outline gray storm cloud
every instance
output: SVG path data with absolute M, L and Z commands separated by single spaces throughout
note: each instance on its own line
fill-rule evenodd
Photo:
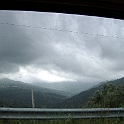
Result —
M 76 80 L 85 81 L 91 78 L 91 82 L 96 79 L 101 81 L 104 80 L 122 77 L 124 70 L 124 47 L 123 49 L 124 43 L 124 27 L 124 22 L 120 20 L 109 19 L 105 18 L 91 17 L 75 15 L 69 15 L 48 13 L 26 12 L 13 12 L 1 11 L 0 14 L 0 74 L 8 73 L 9 74 L 19 72 L 20 67 L 26 68 L 29 66 L 36 69 L 44 69 L 52 74 L 51 70 L 55 70 L 57 72 L 56 75 L 62 76 L 71 75 L 68 77 L 74 79 L 76 76 Z

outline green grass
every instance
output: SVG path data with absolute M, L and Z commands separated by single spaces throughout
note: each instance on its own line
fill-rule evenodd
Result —
M 123 121 L 118 118 L 113 118 L 109 119 L 107 118 L 105 119 L 85 119 L 75 120 L 71 119 L 59 120 L 0 120 L 0 124 L 124 124 L 124 119 Z

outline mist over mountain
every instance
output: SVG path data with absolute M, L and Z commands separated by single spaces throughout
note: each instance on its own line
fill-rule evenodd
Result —
M 86 90 L 81 92 L 78 94 L 71 96 L 69 96 L 70 94 L 73 95 L 69 92 L 65 92 L 63 91 L 50 89 L 41 87 L 42 85 L 38 86 L 22 82 L 18 81 L 11 80 L 6 78 L 2 79 L 0 79 L 0 106 L 3 107 L 32 107 L 31 95 L 31 91 L 33 88 L 34 92 L 34 96 L 35 106 L 37 108 L 81 108 L 86 105 L 89 100 L 90 97 L 94 94 L 96 90 L 100 90 L 105 83 L 111 83 L 115 85 L 116 86 L 124 84 L 124 77 L 119 79 L 102 82 L 93 86 Z M 55 87 L 55 84 L 54 85 Z
M 43 88 L 29 84 L 18 81 L 11 80 L 6 78 L 2 79 L 0 79 L 0 106 L 3 107 L 24 107 L 22 108 L 28 107 L 32 107 L 32 98 L 31 91 L 33 88 L 34 94 L 35 107 L 42 108 L 47 108 L 51 107 L 55 104 L 62 101 L 68 97 L 68 95 L 66 96 L 62 94 L 62 92 L 56 90 L 52 90 L 45 88 Z
M 90 87 L 89 89 L 78 94 L 71 97 L 72 98 L 67 98 L 67 99 L 57 104 L 56 107 L 61 108 L 81 108 L 86 105 L 88 101 L 89 101 L 91 96 L 95 93 L 96 90 L 100 90 L 105 83 L 107 84 L 111 83 L 115 85 L 116 86 L 120 85 L 124 85 L 124 77 L 122 77 L 122 78 L 114 80 L 107 81 L 99 83 L 98 85 L 94 85 L 91 89 Z
M 70 93 L 73 93 L 71 94 L 75 95 L 90 88 L 95 85 L 99 83 L 91 83 L 77 82 L 73 82 L 67 81 L 69 82 L 64 81 L 66 82 L 62 81 L 64 82 L 55 82 L 51 83 L 45 82 L 34 82 L 33 85 L 40 86 L 46 88 L 52 89 L 56 90 L 63 91 L 66 93 L 66 92 L 71 95 Z
M 25 89 L 29 88 L 27 89 L 33 89 L 31 88 L 35 89 L 39 90 L 38 89 L 43 91 L 44 92 L 56 93 L 57 94 L 69 97 L 74 95 L 75 94 L 67 91 L 64 91 L 52 88 L 50 86 L 46 87 L 45 88 L 45 83 L 33 83 L 31 84 L 19 81 L 17 81 L 11 80 L 7 78 L 4 78 L 0 79 L 0 84 L 4 85 L 5 86 L 5 85 L 12 86 L 17 86 L 24 89 L 27 88 Z M 3 83 L 4 81 L 4 84 Z
M 71 92 L 78 93 L 90 87 L 95 82 L 99 82 L 112 79 L 116 79 L 124 75 L 124 70 L 124 41 L 123 39 L 124 35 L 123 26 L 124 28 L 124 23 L 122 20 L 118 20 L 85 16 L 71 15 L 66 14 L 50 13 L 28 12 L 24 11 L 20 12 L 16 11 L 1 11 L 0 14 L 0 64 L 0 77 L 6 77 L 10 79 L 17 80 L 24 82 L 30 83 L 34 81 L 38 80 L 46 82 L 57 82 L 57 83 L 49 84 L 51 88 L 54 88 L 62 90 Z M 59 81 L 62 84 L 57 84 Z M 88 82 L 90 84 L 84 84 Z

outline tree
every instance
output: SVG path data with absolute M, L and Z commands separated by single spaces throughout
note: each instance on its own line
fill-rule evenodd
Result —
M 104 84 L 101 90 L 97 90 L 93 96 L 91 97 L 89 102 L 88 103 L 88 107 L 102 107 L 106 108 L 119 107 L 124 103 L 124 85 L 120 85 L 116 87 L 114 84 L 110 83 L 111 84 Z

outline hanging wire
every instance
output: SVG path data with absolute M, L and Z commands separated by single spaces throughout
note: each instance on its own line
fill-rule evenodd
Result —
M 81 32 L 70 30 L 66 30 L 54 28 L 40 27 L 41 26 L 37 27 L 28 25 L 20 25 L 12 23 L 0 23 L 1 25 L 5 25 L 16 26 L 20 27 L 33 28 L 45 30 L 49 30 L 62 32 L 73 33 L 79 34 L 83 34 L 93 36 L 95 35 L 101 37 L 113 38 L 118 39 L 124 39 L 123 37 L 114 36 L 110 36 L 101 34 L 96 34 L 85 32 Z

